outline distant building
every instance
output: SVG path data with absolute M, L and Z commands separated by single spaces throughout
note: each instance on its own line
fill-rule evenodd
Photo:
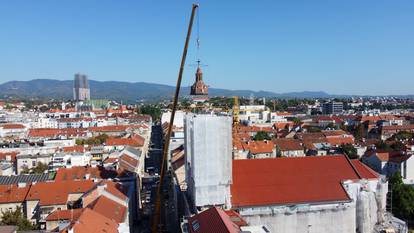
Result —
M 338 114 L 342 113 L 343 109 L 343 103 L 341 102 L 327 102 L 329 103 L 324 103 L 322 106 L 322 113 L 326 115 L 337 114 Z
M 74 86 L 73 90 L 74 96 L 74 100 L 78 101 L 89 100 L 90 100 L 90 91 L 88 79 L 86 75 L 81 74 L 77 73 L 79 74 L 75 74 L 74 81 Z
M 187 188 L 188 193 L 194 206 L 202 209 L 209 206 L 228 206 L 230 201 L 231 168 L 232 156 L 232 118 L 224 116 L 204 115 L 187 114 L 185 118 L 185 164 Z
M 196 79 L 194 83 L 191 87 L 191 93 L 190 93 L 195 101 L 202 101 L 207 99 L 208 93 L 208 87 L 203 81 L 203 74 L 201 69 L 200 66 L 197 68 L 196 75 Z

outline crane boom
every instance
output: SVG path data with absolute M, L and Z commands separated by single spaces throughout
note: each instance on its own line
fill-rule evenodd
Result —
M 199 6 L 198 4 L 192 4 L 192 10 L 186 38 L 183 52 L 179 71 L 174 98 L 173 99 L 173 103 L 171 115 L 167 133 L 164 141 L 165 141 L 164 145 L 161 165 L 160 174 L 160 178 L 159 183 L 157 189 L 155 207 L 152 226 L 152 232 L 155 233 L 161 232 L 160 226 L 161 214 L 161 191 L 163 184 L 166 164 L 168 156 L 169 146 L 176 110 L 178 101 L 181 84 L 182 77 L 184 69 L 187 54 L 188 46 L 190 40 L 193 23 L 196 10 Z

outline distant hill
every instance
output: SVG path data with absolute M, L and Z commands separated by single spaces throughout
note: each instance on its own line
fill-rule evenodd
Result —
M 137 82 L 133 83 L 129 82 L 111 81 L 100 81 L 90 80 L 91 96 L 95 99 L 102 99 L 100 98 L 128 101 L 171 98 L 175 89 L 173 86 L 143 82 Z M 71 99 L 73 95 L 73 80 L 64 80 L 64 81 L 49 79 L 36 79 L 28 81 L 10 81 L 0 85 L 0 97 L 8 97 L 12 96 L 16 97 L 35 98 Z M 256 97 L 280 97 L 303 98 L 326 98 L 331 96 L 324 92 L 312 92 L 306 91 L 304 92 L 278 93 L 263 91 L 239 90 L 233 90 L 214 88 L 209 88 L 209 96 L 249 96 L 252 94 Z M 183 87 L 181 91 L 182 95 L 187 95 L 190 91 L 190 87 Z

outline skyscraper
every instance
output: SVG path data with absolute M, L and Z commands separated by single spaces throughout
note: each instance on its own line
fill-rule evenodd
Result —
M 74 100 L 78 101 L 89 100 L 90 100 L 90 92 L 88 79 L 86 75 L 81 74 L 77 73 L 74 78 L 74 89 L 73 87 Z

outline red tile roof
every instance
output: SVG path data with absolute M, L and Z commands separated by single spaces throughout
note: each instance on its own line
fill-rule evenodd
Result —
M 230 217 L 226 214 L 223 210 L 216 207 L 211 208 L 206 210 L 200 213 L 189 218 L 188 223 L 188 227 L 189 233 L 239 233 L 240 231 L 239 227 L 231 221 Z
M 250 141 L 247 146 L 251 154 L 257 154 L 268 153 L 272 153 L 274 148 L 274 143 L 271 141 Z
M 273 140 L 273 141 L 278 148 L 282 151 L 293 151 L 304 150 L 304 148 L 302 145 L 300 140 L 295 139 L 291 139 L 281 138 L 282 139 L 277 139 Z
M 0 203 L 19 203 L 24 202 L 25 199 L 30 189 L 30 185 L 26 185 L 26 187 L 18 187 L 18 185 L 0 185 Z
M 128 198 L 126 195 L 126 194 L 128 190 L 127 186 L 124 186 L 119 183 L 114 182 L 109 180 L 104 180 L 99 183 L 100 184 L 105 184 L 106 186 L 105 190 L 115 196 L 122 200 L 126 201 Z
M 113 125 L 109 126 L 105 126 L 95 127 L 90 127 L 89 130 L 95 132 L 120 132 L 127 131 L 125 130 L 132 126 L 130 125 Z
M 344 144 L 354 144 L 354 138 L 353 136 L 349 137 L 348 136 L 346 137 L 330 137 L 326 138 L 327 142 L 334 146 L 336 146 Z
M 379 174 L 370 168 L 360 161 L 356 159 L 352 160 L 351 161 L 353 165 L 357 170 L 361 176 L 366 178 L 369 179 L 374 179 L 379 177 Z
M 409 131 L 414 130 L 414 124 L 409 124 L 411 125 L 394 125 L 386 126 L 382 126 L 382 131 L 393 130 L 397 130 L 401 131 L 405 130 Z
M 47 216 L 46 220 L 49 221 L 68 220 L 72 221 L 78 219 L 84 209 L 80 208 L 81 209 L 60 210 L 57 210 L 52 212 L 52 213 Z
M 349 197 L 340 182 L 349 179 L 353 180 L 359 179 L 359 175 L 344 156 L 321 156 L 317 157 L 282 158 L 274 159 L 233 160 L 233 183 L 231 187 L 232 203 L 233 207 L 252 206 L 280 205 L 304 203 L 348 201 Z M 371 176 L 364 177 L 365 172 L 361 172 L 362 178 L 371 178 Z M 361 168 L 358 164 L 356 169 Z
M 24 129 L 25 127 L 24 125 L 20 124 L 4 124 L 0 126 L 1 127 L 4 129 Z
M 0 160 L 6 160 L 10 159 L 10 161 L 15 162 L 16 162 L 16 157 L 18 153 L 16 152 L 7 152 L 5 153 L 0 153 Z
M 82 145 L 77 145 L 73 146 L 63 147 L 63 151 L 66 152 L 77 152 L 81 153 L 85 152 L 85 147 Z
M 114 178 L 118 175 L 116 171 L 108 170 L 104 168 L 99 166 L 97 167 L 91 167 L 75 166 L 71 168 L 59 168 L 56 172 L 55 181 L 79 180 L 90 179 L 103 179 Z
M 140 147 L 144 145 L 143 140 L 137 137 L 133 138 L 117 138 L 111 137 L 106 140 L 106 145 L 111 146 L 119 146 L 126 145 L 134 147 Z
M 88 207 L 95 211 L 112 220 L 118 223 L 120 223 L 124 222 L 127 214 L 127 207 L 116 202 L 104 196 L 101 196 L 89 206 Z
M 135 171 L 139 164 L 139 162 L 137 159 L 133 158 L 126 154 L 122 154 L 119 159 L 118 165 L 119 163 L 119 168 L 122 170 L 126 170 L 131 172 L 135 172 Z
M 66 204 L 68 200 L 68 195 L 72 193 L 84 193 L 89 190 L 95 186 L 94 182 L 90 180 L 83 180 L 81 181 L 62 181 L 44 182 L 40 182 L 32 185 L 28 194 L 25 200 L 39 200 L 39 204 L 42 206 L 54 205 L 59 204 Z
M 40 128 L 38 129 L 30 129 L 29 132 L 29 137 L 55 137 L 59 135 L 61 131 L 59 129 L 45 128 L 40 129 Z
M 99 213 L 88 208 L 86 208 L 82 213 L 78 219 L 78 220 L 72 223 L 68 228 L 72 228 L 73 232 L 80 233 L 99 233 L 103 232 L 108 233 L 118 233 L 118 224 L 114 221 L 106 217 Z M 68 232 L 67 228 L 64 232 Z

